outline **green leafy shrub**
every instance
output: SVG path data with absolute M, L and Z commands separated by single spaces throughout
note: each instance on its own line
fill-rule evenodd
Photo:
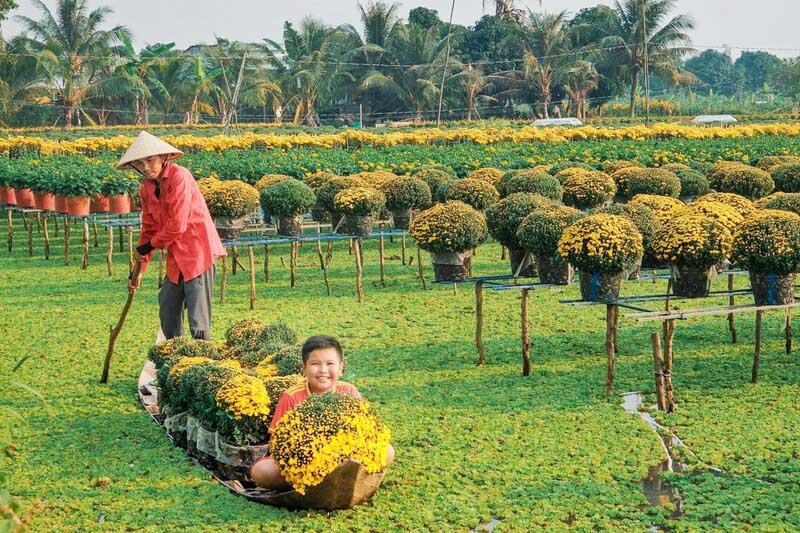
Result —
M 731 261 L 736 265 L 746 269 L 752 273 L 771 274 L 782 276 L 797 271 L 800 258 L 800 218 L 797 214 L 784 211 L 768 211 L 761 211 L 742 223 L 734 234 Z
M 322 171 L 318 171 L 302 179 L 302 182 L 310 187 L 315 191 L 324 184 L 334 178 L 339 177 L 335 174 L 330 172 Z
M 761 158 L 756 162 L 755 166 L 761 170 L 770 171 L 774 170 L 775 167 L 786 164 L 795 164 L 800 163 L 800 157 L 794 156 L 766 156 Z
M 733 193 L 748 198 L 760 198 L 769 194 L 775 189 L 775 184 L 768 172 L 754 167 L 739 164 L 737 165 L 727 165 L 719 168 L 713 173 L 709 180 L 712 188 L 719 192 Z
M 386 207 L 391 210 L 414 209 L 420 209 L 429 206 L 432 201 L 431 189 L 426 182 L 418 178 L 413 177 L 403 176 L 388 181 L 379 188 L 386 198 Z
M 289 327 L 285 323 L 278 322 L 278 323 L 266 325 L 260 333 L 256 341 L 256 350 L 263 352 L 265 356 L 274 354 L 277 350 L 288 345 L 297 343 L 297 334 Z
M 508 194 L 521 193 L 529 193 L 538 194 L 556 202 L 561 202 L 563 194 L 563 189 L 559 180 L 552 176 L 542 172 L 532 175 L 528 173 L 521 173 L 511 178 L 505 185 L 505 191 Z
M 266 174 L 257 181 L 254 186 L 257 191 L 260 191 L 265 188 L 278 183 L 294 179 L 290 176 L 283 174 Z
M 685 197 L 690 197 L 701 196 L 710 192 L 710 185 L 708 179 L 703 173 L 693 169 L 687 165 L 676 163 L 664 165 L 663 169 L 670 171 L 677 175 L 680 181 L 680 196 Z
M 517 236 L 524 249 L 534 254 L 550 256 L 554 255 L 557 251 L 559 239 L 567 227 L 585 215 L 579 210 L 570 207 L 553 205 L 544 207 L 533 212 L 524 218 L 519 227 Z
M 505 171 L 496 168 L 488 167 L 484 167 L 472 171 L 465 177 L 469 179 L 476 179 L 487 182 L 495 186 L 505 173 Z
M 597 169 L 593 166 L 587 163 L 572 161 L 563 161 L 550 166 L 549 173 L 554 176 L 555 176 L 564 170 L 569 169 L 582 169 L 588 171 L 596 171 Z
M 601 170 L 608 174 L 612 174 L 617 171 L 625 168 L 638 167 L 642 169 L 643 165 L 639 163 L 634 161 L 624 160 L 609 160 L 602 163 Z
M 350 215 L 363 216 L 376 216 L 385 208 L 386 202 L 386 198 L 383 193 L 373 188 L 367 187 L 352 187 L 337 193 L 334 199 L 334 211 Z
M 348 177 L 338 177 L 331 179 L 319 187 L 316 192 L 317 196 L 317 204 L 321 207 L 329 211 L 334 211 L 334 199 L 338 193 L 346 189 L 354 187 L 366 187 L 367 185 L 364 181 L 356 178 Z
M 800 193 L 800 163 L 792 163 L 790 164 L 782 164 L 772 168 L 771 177 L 775 185 L 775 191 L 791 193 Z
M 552 201 L 537 194 L 523 193 L 517 193 L 508 196 L 486 210 L 486 219 L 489 233 L 499 242 L 508 248 L 517 249 L 522 248 L 517 235 L 517 231 L 522 220 L 532 212 L 546 206 L 553 205 Z
M 409 228 L 409 232 L 419 247 L 432 253 L 461 252 L 473 249 L 484 241 L 487 235 L 486 222 L 481 214 L 469 205 L 461 202 L 451 201 L 442 204 L 438 204 L 420 213 L 412 222 Z
M 313 189 L 307 185 L 297 180 L 288 180 L 263 188 L 260 192 L 260 203 L 264 212 L 281 217 L 293 217 L 301 215 L 307 212 L 315 203 L 317 199 Z
M 649 207 L 643 204 L 629 204 L 615 204 L 611 206 L 600 208 L 592 213 L 602 213 L 620 216 L 628 219 L 634 224 L 641 235 L 644 249 L 646 253 L 652 252 L 652 243 L 655 233 L 660 227 L 660 223 L 654 211 Z
M 483 211 L 498 201 L 500 197 L 494 186 L 488 181 L 470 178 L 466 178 L 451 183 L 446 189 L 444 199 L 463 202 L 479 211 Z
M 287 376 L 295 374 L 300 374 L 302 371 L 302 346 L 299 344 L 293 344 L 284 347 L 277 351 L 272 357 L 270 362 L 276 366 L 278 370 L 278 376 Z
M 447 186 L 456 179 L 454 175 L 443 170 L 432 168 L 424 168 L 413 174 L 414 178 L 420 179 L 426 183 L 430 188 L 433 200 L 437 202 L 444 201 L 444 192 Z
M 638 194 L 646 194 L 673 197 L 678 197 L 681 191 L 681 182 L 676 174 L 667 170 L 656 168 L 639 168 L 631 167 L 621 169 L 612 175 L 617 187 L 617 195 L 627 200 Z
M 800 215 L 800 193 L 783 193 L 770 199 L 765 203 L 764 208 L 770 210 L 778 210 L 791 212 Z
M 243 352 L 252 351 L 256 349 L 259 336 L 267 325 L 265 321 L 251 317 L 239 321 L 233 324 L 226 330 L 225 335 L 226 342 L 232 346 Z
M 148 352 L 148 359 L 154 362 L 157 369 L 165 365 L 170 366 L 175 362 L 182 357 L 203 357 L 215 360 L 223 359 L 225 355 L 222 345 L 216 342 L 185 337 L 175 337 L 175 338 L 160 342 L 150 348 Z

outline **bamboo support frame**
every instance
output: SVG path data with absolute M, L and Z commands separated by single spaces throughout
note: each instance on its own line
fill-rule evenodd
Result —
M 297 262 L 298 256 L 298 242 L 292 242 L 290 246 L 290 288 L 295 288 L 297 280 L 296 277 Z
M 351 248 L 354 252 L 356 265 L 356 281 L 358 298 L 358 302 L 362 303 L 364 299 L 363 280 L 363 268 L 360 239 L 351 239 Z
M 42 220 L 42 227 L 44 242 L 44 249 L 45 259 L 49 261 L 50 255 L 50 238 L 48 226 L 48 217 L 44 217 Z
M 522 289 L 521 302 L 521 325 L 523 370 L 522 371 L 522 376 L 529 376 L 531 367 L 530 354 L 530 343 L 528 323 L 528 307 L 529 293 L 528 289 Z
M 653 348 L 655 387 L 658 410 L 664 411 L 666 407 L 664 385 L 664 359 L 661 344 L 661 338 L 659 332 L 653 332 L 651 335 L 651 340 Z
M 113 231 L 113 227 L 109 225 L 107 229 L 108 235 L 108 241 L 107 246 L 106 261 L 107 269 L 109 277 L 113 277 L 113 264 L 112 266 L 113 258 L 113 246 L 114 242 Z
M 672 371 L 674 359 L 674 353 L 673 344 L 675 328 L 675 319 L 669 319 L 664 321 L 663 330 L 664 328 L 664 363 L 663 367 L 664 381 L 665 407 L 666 412 L 671 413 L 675 411 L 674 389 L 672 382 Z
M 406 237 L 404 233 L 401 238 L 401 257 L 402 265 L 406 265 Z
M 785 314 L 785 350 L 787 355 L 792 353 L 792 345 L 793 337 L 792 332 L 791 317 L 792 313 L 791 308 L 787 308 Z
M 486 354 L 482 339 L 483 325 L 483 281 L 479 281 L 475 283 L 476 306 L 476 313 L 475 346 L 479 354 L 479 360 L 478 365 L 482 366 L 486 364 Z
M 381 286 L 386 287 L 385 272 L 385 245 L 384 236 L 381 234 L 379 241 L 379 252 L 380 274 L 380 280 Z M 380 225 L 381 232 L 383 231 L 383 224 Z
M 247 248 L 249 271 L 250 304 L 250 311 L 255 309 L 256 296 L 255 273 L 255 266 L 254 253 L 253 246 L 248 246 Z
M 82 256 L 81 269 L 88 269 L 89 249 L 89 240 L 90 236 L 89 231 L 89 224 L 87 219 L 83 219 L 83 224 L 82 249 Z
M 265 283 L 269 283 L 270 281 L 269 263 L 270 255 L 270 248 L 269 244 L 264 244 L 264 273 Z
M 99 237 L 98 226 L 96 222 L 93 222 L 92 227 L 93 225 L 94 246 L 95 248 L 99 248 Z
M 614 394 L 615 365 L 617 324 L 619 309 L 617 305 L 613 304 L 606 304 L 606 334 L 605 349 L 607 357 L 607 369 L 606 392 L 609 397 Z
M 29 257 L 33 257 L 33 223 L 30 219 L 27 224 L 27 241 L 28 251 Z M 23 215 L 23 216 L 27 221 L 27 216 Z
M 59 229 L 58 216 L 54 216 L 53 218 L 54 236 L 58 238 L 59 233 Z
M 733 344 L 737 344 L 737 331 L 735 327 L 735 323 L 734 314 L 730 313 L 727 317 L 729 331 L 731 336 L 731 340 Z M 729 273 L 728 278 L 728 290 L 733 292 L 734 286 L 734 275 Z M 729 304 L 731 307 L 735 306 L 735 295 L 731 294 L 729 297 Z
M 64 222 L 64 240 L 65 244 L 64 249 L 64 262 L 65 266 L 69 266 L 69 257 L 70 235 L 70 224 L 68 218 Z
M 37 233 L 41 233 L 41 225 L 42 215 L 41 211 L 36 211 L 36 219 Z
M 237 274 L 238 258 L 238 248 L 234 245 L 231 249 L 231 274 L 235 276 Z
M 322 250 L 321 243 L 318 239 L 316 242 L 317 251 L 321 269 L 323 273 L 323 276 L 326 288 L 326 292 L 327 296 L 331 297 L 331 291 L 330 284 L 326 262 Z
M 12 250 L 13 244 L 13 237 L 14 231 L 12 210 L 9 208 L 7 211 L 7 247 L 9 252 L 13 251 Z
M 427 284 L 424 276 L 424 272 L 421 255 L 421 250 L 419 246 L 417 246 L 417 260 L 419 277 L 421 281 L 423 290 L 427 290 Z

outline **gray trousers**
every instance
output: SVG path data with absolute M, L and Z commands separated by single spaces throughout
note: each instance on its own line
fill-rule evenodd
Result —
M 165 277 L 158 296 L 161 327 L 166 339 L 183 336 L 184 332 L 183 322 L 184 308 L 188 311 L 189 328 L 193 339 L 211 340 L 211 302 L 216 267 L 212 265 L 208 270 L 199 276 L 187 282 L 180 276 L 177 284 Z

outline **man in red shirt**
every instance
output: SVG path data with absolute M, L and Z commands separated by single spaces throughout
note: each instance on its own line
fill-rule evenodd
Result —
M 191 336 L 196 339 L 210 339 L 211 303 L 216 259 L 226 254 L 204 200 L 191 173 L 185 168 L 169 161 L 181 156 L 183 152 L 143 130 L 119 162 L 117 169 L 132 168 L 144 176 L 140 189 L 142 212 L 142 224 L 135 258 L 141 265 L 140 275 L 128 281 L 128 290 L 132 292 L 138 289 L 154 249 L 167 249 L 167 274 L 159 294 L 159 312 L 162 331 L 167 339 L 183 335 L 183 309 L 187 309 Z

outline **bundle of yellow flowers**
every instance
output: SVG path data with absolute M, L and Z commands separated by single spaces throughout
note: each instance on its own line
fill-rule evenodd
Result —
M 618 195 L 627 200 L 639 194 L 648 194 L 672 197 L 678 197 L 681 191 L 681 183 L 677 175 L 671 171 L 659 168 L 647 168 L 629 167 L 618 170 L 612 176 L 617 186 Z
M 223 383 L 216 392 L 214 397 L 219 413 L 216 417 L 216 428 L 220 433 L 233 442 L 240 445 L 260 444 L 265 442 L 268 437 L 267 429 L 272 406 L 263 381 L 257 377 L 242 372 L 235 375 Z
M 695 199 L 695 202 L 703 202 L 710 201 L 722 203 L 730 206 L 737 210 L 739 214 L 746 218 L 752 214 L 755 209 L 753 202 L 746 198 L 738 194 L 722 192 L 714 192 L 702 196 L 699 198 Z
M 315 191 L 324 184 L 334 178 L 338 177 L 337 175 L 330 172 L 324 171 L 318 171 L 302 179 L 302 182 L 310 187 Z
M 212 217 L 223 217 L 240 218 L 254 211 L 259 206 L 259 194 L 255 188 L 239 180 L 230 180 L 228 181 L 219 181 L 207 189 L 204 197 L 210 213 Z
M 447 187 L 444 194 L 446 200 L 450 200 L 459 201 L 467 204 L 480 211 L 484 210 L 498 201 L 500 196 L 495 187 L 487 180 L 481 180 L 468 177 L 452 183 Z
M 601 205 L 613 198 L 617 190 L 614 180 L 606 174 L 598 171 L 586 171 L 582 169 L 577 169 L 562 179 L 564 204 L 580 209 L 590 209 Z M 567 168 L 561 174 L 571 171 Z
M 206 198 L 221 181 L 216 178 L 212 177 L 198 179 L 197 184 L 202 196 Z
M 282 174 L 267 174 L 262 177 L 255 183 L 255 187 L 257 191 L 259 191 L 265 188 L 278 183 L 289 180 L 294 179 L 290 176 Z
M 674 198 L 662 196 L 645 194 L 640 194 L 633 197 L 628 204 L 638 205 L 644 205 L 653 211 L 660 224 L 669 220 L 679 212 L 685 208 L 685 204 L 679 200 Z
M 375 171 L 362 172 L 350 175 L 349 177 L 360 180 L 367 184 L 370 187 L 378 189 L 385 183 L 398 177 L 396 174 L 388 171 L 377 170 Z
M 348 215 L 365 216 L 377 216 L 385 206 L 386 198 L 384 194 L 374 188 L 368 187 L 354 187 L 343 190 L 335 195 L 333 204 L 334 210 Z
M 761 170 L 770 171 L 774 170 L 778 166 L 788 164 L 795 164 L 800 163 L 800 157 L 794 156 L 766 156 L 759 159 L 755 166 Z
M 485 219 L 475 209 L 464 203 L 455 201 L 451 201 L 444 204 L 438 204 L 418 215 L 411 224 L 409 230 L 416 243 L 424 250 L 434 253 L 462 252 L 473 249 L 485 240 L 488 231 Z
M 387 464 L 387 449 L 390 438 L 390 431 L 378 417 L 373 408 L 364 400 L 345 395 L 328 393 L 312 396 L 284 416 L 275 428 L 270 444 L 270 451 L 284 478 L 301 494 L 305 494 L 307 488 L 318 485 L 329 474 L 348 459 L 360 462 L 369 473 L 381 472 Z
M 634 161 L 624 160 L 609 160 L 602 163 L 602 171 L 609 174 L 612 174 L 624 168 L 637 167 L 643 167 L 642 164 Z
M 733 263 L 747 269 L 752 273 L 771 274 L 783 276 L 796 272 L 800 258 L 800 216 L 786 211 L 770 210 L 763 210 L 744 221 L 734 234 L 731 258 Z
M 488 167 L 484 167 L 471 171 L 466 177 L 469 179 L 475 179 L 487 182 L 493 185 L 496 185 L 500 179 L 505 173 L 505 171 L 496 168 Z
M 369 187 L 369 185 L 361 179 L 350 176 L 345 176 L 341 177 L 336 177 L 329 180 L 321 185 L 315 190 L 317 197 L 317 204 L 321 207 L 329 211 L 334 211 L 334 199 L 338 193 L 346 189 L 357 187 Z
M 582 271 L 596 273 L 618 273 L 634 265 L 641 259 L 643 252 L 642 237 L 634 224 L 626 218 L 617 215 L 595 214 L 579 220 L 565 229 L 558 243 L 558 251 L 562 257 Z
M 732 234 L 722 223 L 703 214 L 693 213 L 688 213 L 677 216 L 666 222 L 656 234 L 653 244 L 653 249 L 657 258 L 678 265 L 684 265 L 701 269 L 707 269 L 727 258 L 730 254 L 732 243 Z
M 702 214 L 719 222 L 727 229 L 733 233 L 737 226 L 744 221 L 744 217 L 732 207 L 730 205 L 708 200 L 710 201 L 698 202 L 692 203 L 677 215 L 688 214 Z
M 758 168 L 742 164 L 730 164 L 719 166 L 714 170 L 709 178 L 710 186 L 717 191 L 737 194 L 749 198 L 759 198 L 767 195 L 775 189 L 775 184 L 769 173 Z

